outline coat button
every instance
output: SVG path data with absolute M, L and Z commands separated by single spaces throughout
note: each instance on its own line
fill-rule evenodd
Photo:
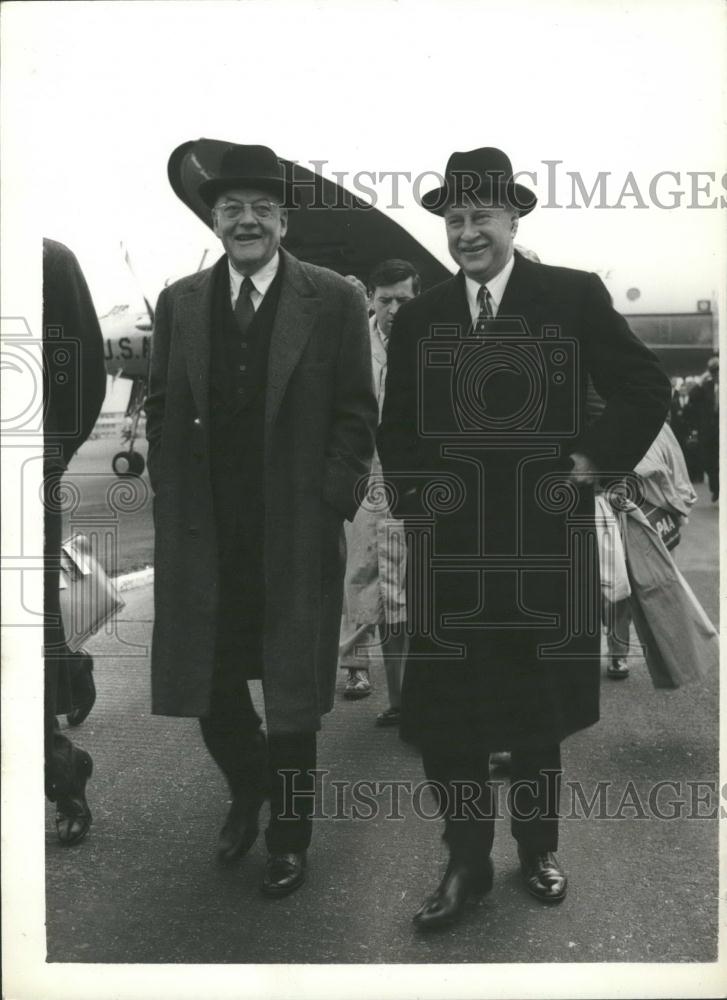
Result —
M 195 417 L 197 418 L 194 418 L 194 425 L 199 427 L 200 425 L 201 427 L 201 420 L 199 417 Z

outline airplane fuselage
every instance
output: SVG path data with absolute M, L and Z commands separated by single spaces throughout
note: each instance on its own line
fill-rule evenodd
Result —
M 147 374 L 150 348 L 151 322 L 146 312 L 133 312 L 127 307 L 119 307 L 100 319 L 104 343 L 104 359 L 107 373 L 113 376 L 127 378 L 145 378 Z

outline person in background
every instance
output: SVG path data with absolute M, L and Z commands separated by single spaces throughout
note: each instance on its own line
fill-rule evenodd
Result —
M 407 650 L 405 581 L 406 563 L 406 543 L 402 524 L 392 518 L 383 494 L 380 461 L 375 453 L 367 495 L 346 533 L 348 554 L 346 571 L 344 612 L 339 660 L 341 669 L 348 671 L 343 697 L 354 699 L 366 698 L 371 692 L 371 657 L 377 645 L 376 632 L 378 626 L 388 689 L 389 707 L 377 716 L 378 726 L 397 725 L 399 720 L 401 685 Z M 372 272 L 368 284 L 369 303 L 372 313 L 369 322 L 373 379 L 380 414 L 383 408 L 389 339 L 394 319 L 400 307 L 417 296 L 420 290 L 420 278 L 412 264 L 405 260 L 392 259 L 381 262 Z
M 78 711 L 78 702 L 74 702 L 74 676 L 85 667 L 66 647 L 60 607 L 59 588 L 62 523 L 61 510 L 62 478 L 75 452 L 88 438 L 100 412 L 105 395 L 106 379 L 102 333 L 85 278 L 73 253 L 60 242 L 43 239 L 43 289 L 44 451 L 43 485 L 44 505 L 44 647 L 45 669 L 44 702 L 45 784 L 47 797 L 57 805 L 56 825 L 58 840 L 64 847 L 79 843 L 87 834 L 93 818 L 84 791 L 93 767 L 91 756 L 60 732 L 56 714 Z
M 704 470 L 707 476 L 712 501 L 716 503 L 719 498 L 719 357 L 715 356 L 708 361 L 706 375 L 691 389 L 686 410 L 686 418 L 689 424 L 697 433 Z
M 651 523 L 655 525 L 666 547 L 671 551 L 679 543 L 681 526 L 686 522 L 697 497 L 690 481 L 684 456 L 669 423 L 665 423 L 644 457 L 634 468 L 634 472 L 639 478 L 641 496 L 639 505 Z M 607 676 L 615 681 L 629 677 L 628 657 L 630 645 L 631 610 L 630 601 L 627 597 L 614 602 L 602 599 L 603 620 L 606 631 L 608 651 Z

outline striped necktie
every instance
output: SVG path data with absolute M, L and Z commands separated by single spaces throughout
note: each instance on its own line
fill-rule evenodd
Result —
M 252 302 L 251 293 L 255 286 L 249 276 L 246 276 L 242 283 L 235 306 L 235 316 L 243 338 L 245 337 L 255 315 L 255 309 Z
M 481 285 L 477 294 L 477 301 L 479 305 L 479 313 L 473 329 L 474 334 L 479 336 L 484 335 L 487 321 L 494 318 L 494 314 L 491 299 L 491 295 L 485 285 Z

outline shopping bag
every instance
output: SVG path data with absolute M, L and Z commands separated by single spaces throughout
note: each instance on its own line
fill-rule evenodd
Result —
M 647 666 L 654 686 L 660 688 L 674 688 L 690 682 L 700 681 L 719 668 L 719 640 L 717 632 L 677 567 L 656 530 L 650 524 L 640 509 L 634 508 L 619 513 L 631 591 L 632 614 L 638 637 L 643 646 Z
M 603 494 L 598 493 L 595 498 L 595 514 L 602 595 L 608 600 L 615 603 L 628 597 L 631 592 L 626 566 L 624 551 L 619 524 L 611 506 Z
M 125 604 L 93 553 L 88 537 L 77 533 L 62 544 L 59 588 L 60 604 L 66 644 L 70 652 L 77 652 L 86 640 L 96 633 Z

